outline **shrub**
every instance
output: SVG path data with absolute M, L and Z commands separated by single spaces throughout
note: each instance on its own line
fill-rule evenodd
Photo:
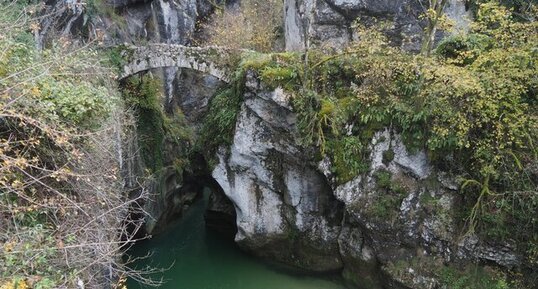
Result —
M 493 270 L 488 271 L 479 266 L 469 266 L 463 270 L 458 270 L 452 267 L 443 267 L 439 273 L 441 282 L 446 288 L 455 289 L 507 289 L 511 288 L 505 276 Z
M 204 120 L 200 134 L 200 138 L 197 142 L 197 147 L 198 151 L 202 152 L 208 161 L 212 162 L 220 145 L 230 145 L 232 142 L 237 120 L 243 99 L 245 77 L 245 73 L 243 69 L 239 68 L 230 86 L 222 90 L 211 100 L 208 113 Z
M 31 30 L 32 13 L 37 9 L 21 1 L 0 6 L 0 139 L 0 288 L 77 288 L 81 282 L 86 288 L 99 288 L 113 286 L 114 281 L 109 274 L 118 277 L 129 271 L 121 261 L 121 257 L 134 238 L 126 229 L 130 225 L 135 231 L 141 224 L 128 218 L 128 212 L 137 200 L 146 196 L 144 191 L 136 198 L 129 200 L 122 182 L 123 157 L 130 158 L 132 154 L 122 151 L 123 144 L 130 142 L 130 116 L 123 109 L 110 69 L 102 65 L 102 58 L 91 45 L 77 46 L 65 41 L 54 43 L 44 51 L 36 51 L 35 45 L 27 35 Z
M 242 0 L 240 7 L 233 7 L 217 10 L 215 14 L 204 27 L 207 37 L 205 44 L 221 46 L 236 49 L 250 49 L 262 52 L 268 52 L 278 50 L 282 48 L 283 12 L 283 1 L 279 0 L 268 0 L 264 1 L 250 0 Z

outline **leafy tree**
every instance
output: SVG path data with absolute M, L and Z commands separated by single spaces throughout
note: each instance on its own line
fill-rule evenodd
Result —
M 447 19 L 443 12 L 447 2 L 447 0 L 427 0 L 427 6 L 423 6 L 424 12 L 422 16 L 426 21 L 426 26 L 424 30 L 424 34 L 421 47 L 421 54 L 429 55 L 432 49 L 434 43 L 437 30 L 439 26 L 443 26 L 447 24 Z M 422 5 L 421 1 L 418 2 Z

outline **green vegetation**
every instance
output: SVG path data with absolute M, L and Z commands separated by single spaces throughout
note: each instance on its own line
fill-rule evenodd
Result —
M 140 76 L 135 76 L 128 78 L 122 88 L 123 97 L 127 106 L 132 108 L 136 116 L 136 122 L 138 141 L 140 148 L 140 153 L 147 168 L 153 176 L 158 177 L 166 166 L 173 166 L 180 177 L 184 169 L 189 169 L 189 162 L 190 144 L 193 139 L 192 133 L 186 124 L 184 117 L 181 111 L 177 110 L 170 114 L 164 113 L 162 103 L 162 83 L 150 74 L 145 74 Z M 165 154 L 168 161 L 169 162 L 165 163 Z
M 128 60 L 132 55 L 133 51 L 128 47 L 124 45 L 120 45 L 111 47 L 104 49 L 104 52 L 107 56 L 107 65 L 116 69 L 119 74 L 123 68 L 123 66 L 127 64 Z
M 369 168 L 369 163 L 365 161 L 368 157 L 368 150 L 363 139 L 362 141 L 358 136 L 342 136 L 344 137 L 332 139 L 327 142 L 327 151 L 331 153 L 334 169 L 333 169 L 339 183 L 344 183 L 353 179 L 358 174 L 368 172 Z
M 144 75 L 140 77 L 132 77 L 128 79 L 126 85 L 124 86 L 123 93 L 126 104 L 132 106 L 135 110 L 137 126 L 137 134 L 139 139 L 140 153 L 147 168 L 153 173 L 160 173 L 164 166 L 164 141 L 165 135 L 164 120 L 165 116 L 162 110 L 161 99 L 159 93 L 162 87 L 158 80 L 148 75 Z
M 197 141 L 196 149 L 202 153 L 211 165 L 215 165 L 215 158 L 218 147 L 222 145 L 230 145 L 232 142 L 238 115 L 243 101 L 243 96 L 245 81 L 245 69 L 239 68 L 236 72 L 231 84 L 229 87 L 219 92 L 212 99 L 209 106 L 209 111 L 205 119 L 201 130 L 200 137 Z
M 406 189 L 397 181 L 392 179 L 392 175 L 390 172 L 383 170 L 377 170 L 374 175 L 377 184 L 376 197 L 372 206 L 368 209 L 372 215 L 377 218 L 389 219 L 396 216 L 399 210 L 399 208 L 403 200 L 408 194 Z
M 383 152 L 382 158 L 383 156 L 382 162 L 386 165 L 387 165 L 394 160 L 395 154 L 393 150 L 391 149 L 388 150 Z
M 440 271 L 440 280 L 443 285 L 451 289 L 501 289 L 518 288 L 510 286 L 516 284 L 509 284 L 505 276 L 500 273 L 495 271 L 492 269 L 487 270 L 487 269 L 481 266 L 469 266 L 463 270 L 459 270 L 451 267 L 444 266 Z
M 409 260 L 401 260 L 394 263 L 389 263 L 384 269 L 396 276 L 406 284 L 414 284 L 413 275 L 408 273 L 411 267 L 416 274 L 428 276 L 434 276 L 439 283 L 440 288 L 455 289 L 498 289 L 521 288 L 525 288 L 515 281 L 510 281 L 507 276 L 498 270 L 490 267 L 477 265 L 469 265 L 463 268 L 458 268 L 454 265 L 447 266 L 442 264 L 442 261 L 425 256 L 413 258 Z
M 249 60 L 249 67 L 257 71 L 263 80 L 273 86 L 281 86 L 294 96 L 293 101 L 297 114 L 302 146 L 318 146 L 320 155 L 331 158 L 338 183 L 343 183 L 368 170 L 369 144 L 375 132 L 387 127 L 400 134 L 410 150 L 425 149 L 434 164 L 451 173 L 460 176 L 467 217 L 463 220 L 469 233 L 477 232 L 499 240 L 510 238 L 522 241 L 519 249 L 528 252 L 529 260 L 536 260 L 537 228 L 538 144 L 538 49 L 538 22 L 515 19 L 510 11 L 492 2 L 480 4 L 475 21 L 469 34 L 451 37 L 442 42 L 432 56 L 412 55 L 390 46 L 382 34 L 372 29 L 359 28 L 360 41 L 339 54 L 329 56 L 318 51 L 310 51 L 305 62 L 296 54 L 274 54 L 261 56 L 258 60 Z M 381 213 L 393 203 L 378 205 Z M 383 156 L 388 163 L 394 156 L 389 153 Z
M 128 115 L 123 109 L 112 71 L 105 65 L 106 59 L 92 46 L 79 46 L 64 39 L 52 42 L 42 51 L 36 51 L 32 33 L 36 27 L 32 20 L 38 7 L 30 5 L 30 1 L 11 2 L 0 5 L 0 109 L 0 288 L 76 288 L 81 281 L 86 286 L 104 287 L 107 280 L 100 275 L 108 267 L 111 274 L 121 276 L 127 267 L 119 261 L 129 242 L 120 242 L 119 232 L 124 232 L 126 240 L 134 240 L 124 227 L 130 224 L 136 226 L 136 221 L 128 220 L 126 212 L 132 205 L 126 197 L 120 173 L 122 157 L 131 157 L 127 152 L 120 156 L 117 149 L 129 140 L 130 128 L 126 121 Z

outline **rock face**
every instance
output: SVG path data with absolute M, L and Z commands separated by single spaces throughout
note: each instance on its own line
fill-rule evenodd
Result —
M 98 14 L 91 17 L 93 28 L 92 34 L 96 37 L 101 36 L 106 45 L 111 45 L 127 43 L 138 44 L 142 42 L 176 44 L 187 44 L 191 42 L 191 37 L 194 32 L 197 20 L 206 16 L 212 11 L 213 7 L 209 0 L 106 0 L 102 5 L 110 7 L 106 9 L 114 9 L 115 16 Z
M 386 32 L 389 36 L 392 43 L 406 50 L 419 51 L 424 23 L 418 18 L 424 11 L 427 1 L 417 0 L 285 0 L 285 28 L 286 50 L 303 50 L 307 47 L 328 47 L 340 49 L 356 38 L 352 27 L 353 21 L 358 21 L 362 24 L 369 26 L 379 21 L 388 21 L 392 24 Z M 447 16 L 454 20 L 456 25 L 454 31 L 461 30 L 467 30 L 471 16 L 465 5 L 465 1 L 459 0 L 449 0 L 445 11 Z
M 409 276 L 402 278 L 390 269 L 399 262 L 420 263 L 421 258 L 437 258 L 450 262 L 457 234 L 453 218 L 455 194 L 438 182 L 436 173 L 430 166 L 424 153 L 420 152 L 412 154 L 407 151 L 398 134 L 387 129 L 377 133 L 372 140 L 370 160 L 370 172 L 342 185 L 337 186 L 335 192 L 338 199 L 345 203 L 349 227 L 356 230 L 355 236 L 363 235 L 361 246 L 354 245 L 357 238 L 345 238 L 339 241 L 344 254 L 349 256 L 350 249 L 357 258 L 350 258 L 344 274 L 359 284 L 364 276 L 363 267 L 369 272 L 373 271 L 372 265 L 384 276 L 388 276 L 409 288 L 432 288 L 433 283 L 424 281 L 426 287 L 407 281 Z M 417 274 L 427 281 L 429 276 L 415 267 Z M 385 156 L 390 150 L 392 159 L 387 160 Z M 404 275 L 409 272 L 396 272 Z M 376 283 L 376 279 L 369 282 Z M 427 276 L 421 276 L 422 272 Z
M 280 89 L 266 90 L 253 74 L 249 74 L 244 101 L 236 126 L 233 144 L 228 148 L 220 148 L 219 163 L 212 174 L 236 208 L 238 232 L 235 239 L 242 247 L 256 255 L 306 269 L 318 271 L 329 271 L 343 268 L 343 276 L 364 288 L 438 288 L 435 269 L 445 264 L 468 263 L 483 261 L 494 262 L 501 266 L 512 267 L 520 263 L 521 257 L 516 255 L 508 244 L 487 244 L 474 236 L 459 240 L 459 228 L 455 222 L 457 205 L 460 200 L 456 185 L 450 176 L 433 168 L 429 163 L 425 152 L 409 152 L 397 133 L 387 128 L 375 134 L 370 145 L 370 171 L 344 184 L 336 184 L 332 180 L 330 159 L 315 165 L 311 152 L 305 150 L 297 145 L 296 117 L 289 103 L 289 97 Z
M 146 210 L 151 216 L 146 219 L 146 233 L 156 233 L 182 214 L 185 209 L 196 199 L 203 195 L 204 188 L 211 187 L 212 180 L 205 179 L 209 173 L 202 158 L 196 158 L 190 159 L 192 168 L 189 173 L 182 172 L 175 169 L 174 160 L 183 158 L 186 154 L 186 150 L 190 147 L 191 143 L 164 143 L 164 160 L 163 169 L 148 186 L 149 191 L 154 192 L 152 200 L 146 206 Z M 162 101 L 165 113 L 171 118 L 183 118 L 187 129 L 194 138 L 198 134 L 203 118 L 207 112 L 210 99 L 224 83 L 217 78 L 210 75 L 205 75 L 197 71 L 189 69 L 178 69 L 178 75 L 177 92 L 169 99 L 163 98 Z
M 329 185 L 315 167 L 308 165 L 309 158 L 295 145 L 295 117 L 288 104 L 289 99 L 281 90 L 273 91 L 264 91 L 254 76 L 249 74 L 245 101 L 241 109 L 232 146 L 228 150 L 223 148 L 219 154 L 219 163 L 213 172 L 214 177 L 236 208 L 238 233 L 236 239 L 240 246 L 256 255 L 306 269 L 317 271 L 330 271 L 340 269 L 342 265 L 337 242 L 342 216 L 342 206 L 335 198 Z
M 206 228 L 207 227 L 224 235 L 230 237 L 230 239 L 234 238 L 237 232 L 236 221 L 236 213 L 234 204 L 228 199 L 218 184 L 217 183 L 209 196 L 208 204 L 204 216 Z
M 45 2 L 40 13 L 44 17 L 40 17 L 40 29 L 33 32 L 35 38 L 37 49 L 39 50 L 43 49 L 50 39 L 51 34 L 55 36 L 59 35 L 63 37 L 71 35 L 77 35 L 81 33 L 81 31 L 85 25 L 84 17 L 84 9 L 82 4 L 74 1 L 64 1 L 52 0 Z
M 485 262 L 509 268 L 520 265 L 521 256 L 516 255 L 510 244 L 489 244 L 475 236 L 468 236 L 460 240 L 454 214 L 459 201 L 456 185 L 450 175 L 435 169 L 429 164 L 425 152 L 409 152 L 398 134 L 389 127 L 376 133 L 370 144 L 370 171 L 344 184 L 335 183 L 330 159 L 314 162 L 314 153 L 297 145 L 296 117 L 290 104 L 290 97 L 280 89 L 268 90 L 253 73 L 249 73 L 243 102 L 237 122 L 232 145 L 219 149 L 219 162 L 211 174 L 220 187 L 211 200 L 209 217 L 215 220 L 229 216 L 233 207 L 237 229 L 236 240 L 241 247 L 261 257 L 313 271 L 342 271 L 345 278 L 364 288 L 438 288 L 439 284 L 432 269 L 442 264 Z M 329 47 L 340 49 L 356 38 L 351 25 L 357 19 L 369 26 L 380 20 L 392 21 L 392 25 L 386 32 L 394 44 L 410 51 L 419 50 L 423 25 L 418 16 L 424 12 L 419 0 L 285 0 L 285 33 L 287 50 L 302 50 L 308 47 Z M 209 13 L 211 9 L 210 0 L 106 0 L 126 22 L 122 26 L 109 16 L 102 15 L 93 20 L 90 38 L 97 38 L 108 44 L 148 42 L 181 45 L 188 44 L 197 20 Z M 172 117 L 178 107 L 183 111 L 187 124 L 195 133 L 206 111 L 209 99 L 221 84 L 222 76 L 209 70 L 199 69 L 217 77 L 192 72 L 193 63 L 152 71 L 163 78 L 165 95 L 162 101 L 166 112 Z M 204 185 L 167 168 L 148 188 L 156 192 L 154 200 L 146 206 L 153 217 L 147 221 L 147 231 L 151 232 L 176 215 L 204 189 Z M 462 0 L 450 0 L 445 12 L 455 21 L 458 30 L 468 30 L 468 13 Z M 74 31 L 82 14 L 75 6 L 69 13 L 67 30 Z M 168 167 L 173 156 L 181 147 L 166 147 Z M 141 175 L 143 169 L 134 161 L 128 165 Z M 134 186 L 137 180 L 133 178 L 125 181 Z M 167 66 L 164 62 L 154 67 Z
M 165 111 L 170 118 L 184 117 L 189 128 L 195 133 L 206 110 L 209 99 L 222 84 L 221 79 L 228 75 L 200 57 L 195 58 L 200 61 L 193 61 L 193 56 L 199 48 L 185 48 L 190 42 L 197 21 L 211 13 L 213 6 L 209 0 L 108 0 L 104 3 L 114 10 L 114 14 L 100 13 L 91 17 L 89 37 L 98 39 L 106 45 L 128 44 L 129 45 L 152 44 L 154 57 L 144 58 L 144 63 L 138 61 L 138 66 L 146 64 L 143 70 L 151 69 L 151 73 L 162 79 L 164 95 L 162 102 Z M 204 186 L 187 180 L 189 176 L 185 176 L 174 168 L 173 160 L 187 148 L 189 144 L 178 145 L 167 143 L 164 147 L 164 169 L 151 181 L 147 182 L 146 189 L 152 192 L 153 199 L 145 205 L 147 212 L 151 215 L 146 222 L 146 232 L 155 233 L 165 226 L 167 222 L 181 214 L 188 204 L 201 194 Z M 163 51 L 158 48 L 168 46 L 193 52 L 184 58 L 174 56 L 171 50 Z M 132 74 L 141 70 L 129 70 Z M 207 72 L 202 74 L 192 70 Z

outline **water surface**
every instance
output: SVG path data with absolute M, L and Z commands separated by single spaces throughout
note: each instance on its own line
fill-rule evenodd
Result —
M 165 268 L 172 267 L 161 275 L 167 282 L 160 288 L 171 289 L 346 289 L 338 277 L 301 275 L 267 264 L 240 251 L 234 242 L 218 233 L 206 229 L 203 216 L 207 200 L 200 200 L 191 207 L 179 223 L 171 227 L 165 232 L 151 239 L 143 241 L 135 245 L 129 254 L 133 256 L 143 256 L 152 251 L 152 257 L 136 262 L 135 267 L 150 265 Z M 129 279 L 128 284 L 128 289 L 146 288 Z

